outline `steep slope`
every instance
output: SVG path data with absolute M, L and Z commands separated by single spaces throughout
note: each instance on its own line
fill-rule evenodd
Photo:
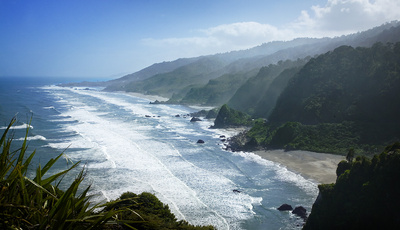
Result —
M 189 92 L 183 97 L 180 103 L 185 104 L 198 104 L 208 106 L 218 106 L 223 104 L 227 102 L 234 94 L 239 87 L 249 78 L 257 74 L 258 69 L 257 69 L 244 73 L 240 72 L 240 73 L 225 74 L 215 79 L 210 80 L 206 85 L 199 87 L 195 87 L 191 88 Z
M 323 38 L 319 39 L 311 38 L 300 38 L 289 41 L 271 42 L 246 50 L 237 51 L 194 58 L 185 58 L 174 61 L 155 64 L 142 70 L 115 80 L 104 83 L 106 90 L 116 90 L 133 91 L 150 94 L 157 94 L 168 97 L 174 96 L 174 101 L 179 101 L 185 97 L 186 93 L 191 92 L 186 98 L 191 98 L 190 100 L 197 104 L 204 103 L 204 99 L 197 101 L 192 99 L 199 87 L 205 86 L 209 80 L 228 74 L 236 78 L 242 73 L 247 73 L 256 69 L 276 63 L 281 60 L 294 60 L 321 54 L 342 45 L 363 46 L 367 47 L 378 41 L 387 42 L 393 42 L 397 41 L 400 33 L 400 22 L 395 21 L 372 29 L 367 31 L 345 36 L 333 38 Z M 218 94 L 225 94 L 222 92 L 215 92 Z M 231 100 L 230 104 L 235 105 Z M 244 78 L 249 76 L 244 74 Z M 193 91 L 190 90 L 195 87 Z
M 174 61 L 168 62 L 156 63 L 137 72 L 130 74 L 124 76 L 120 78 L 106 82 L 107 88 L 104 90 L 109 91 L 120 91 L 120 90 L 124 91 L 126 85 L 132 82 L 141 81 L 158 74 L 166 73 L 174 70 L 178 68 L 192 63 L 200 59 L 202 57 L 197 57 L 195 58 L 184 58 L 178 59 Z
M 387 44 L 377 43 L 370 48 L 355 48 L 347 46 L 343 46 L 325 54 L 312 59 L 293 76 L 277 101 L 268 122 L 258 121 L 250 131 L 246 134 L 249 144 L 244 144 L 244 148 L 259 146 L 267 148 L 301 149 L 310 151 L 335 153 L 342 154 L 346 152 L 346 148 L 353 147 L 356 151 L 371 154 L 381 150 L 383 146 L 400 140 L 400 42 L 393 44 Z M 265 109 L 261 105 L 260 110 Z
M 395 144 L 387 147 L 384 152 L 369 159 L 363 157 L 359 157 L 353 162 L 341 161 L 338 166 L 336 184 L 319 185 L 320 194 L 314 204 L 310 215 L 303 229 L 305 230 L 312 229 L 395 229 L 400 225 L 399 212 L 400 200 L 397 195 L 400 193 L 400 160 L 400 143 Z
M 255 111 L 253 115 L 255 117 L 263 117 L 265 118 L 269 116 L 271 111 L 275 106 L 277 100 L 280 95 L 286 87 L 289 81 L 303 66 L 302 65 L 291 68 L 288 68 L 282 71 L 272 82 L 265 93 L 260 97 L 260 99 L 255 107 Z
M 280 97 L 273 112 L 269 118 L 271 122 L 297 121 L 304 124 L 331 123 L 336 123 L 348 120 L 373 123 L 394 123 L 399 124 L 400 106 L 400 43 L 385 45 L 378 43 L 371 48 L 354 48 L 347 46 L 343 46 L 309 61 L 290 82 Z
M 395 42 L 399 40 L 400 29 L 399 22 L 392 22 L 372 29 L 367 31 L 351 35 L 334 38 L 313 39 L 309 38 L 296 39 L 289 42 L 283 42 L 269 43 L 253 49 L 260 50 L 264 48 L 270 51 L 273 49 L 268 48 L 271 44 L 275 44 L 278 48 L 285 47 L 276 52 L 268 55 L 262 55 L 240 59 L 231 63 L 225 67 L 225 72 L 234 73 L 257 69 L 260 69 L 260 74 L 256 77 L 252 77 L 241 86 L 228 102 L 231 107 L 251 114 L 256 117 L 268 117 L 275 105 L 277 98 L 284 88 L 289 78 L 295 73 L 294 69 L 291 71 L 280 72 L 287 68 L 304 65 L 311 57 L 307 55 L 315 55 L 330 51 L 339 46 L 345 44 L 351 44 L 357 46 L 361 46 L 371 47 L 375 41 Z M 284 66 L 278 71 L 274 73 L 274 71 L 268 73 L 260 67 L 270 67 L 277 63 L 282 64 L 281 60 L 297 60 L 299 63 L 292 66 Z M 194 97 L 194 92 L 198 93 L 202 90 L 207 91 L 205 89 L 197 88 L 192 91 L 190 96 L 191 101 L 186 103 L 203 103 L 203 101 L 196 101 Z M 213 88 L 217 89 L 225 89 L 220 83 Z M 280 77 L 276 76 L 277 73 L 283 75 Z M 220 94 L 214 90 L 215 95 Z M 220 101 L 220 104 L 227 102 Z M 277 78 L 275 83 L 271 84 L 275 81 L 275 77 Z
M 208 80 L 216 77 L 221 75 L 220 71 L 225 65 L 225 61 L 215 57 L 204 57 L 189 64 L 180 67 L 170 72 L 155 75 L 142 81 L 137 81 L 129 83 L 125 86 L 125 90 L 129 92 L 131 91 L 144 93 L 147 94 L 154 94 L 161 95 L 167 97 L 171 97 L 175 93 L 180 93 L 180 91 L 190 85 L 205 84 Z
M 276 77 L 278 77 L 285 69 L 292 68 L 298 66 L 304 65 L 307 59 L 304 60 L 290 61 L 291 60 L 281 61 L 274 65 L 272 64 L 265 67 L 262 67 L 256 76 L 251 78 L 242 85 L 236 92 L 229 101 L 228 105 L 233 108 L 247 113 L 252 114 L 257 110 L 257 106 L 265 94 Z

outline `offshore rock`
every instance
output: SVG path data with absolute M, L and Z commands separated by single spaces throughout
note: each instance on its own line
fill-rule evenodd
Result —
M 293 207 L 291 205 L 287 204 L 282 204 L 281 206 L 277 208 L 279 211 L 289 211 L 293 210 Z
M 196 117 L 194 117 L 189 121 L 192 122 L 202 121 L 202 120 Z
M 294 214 L 304 219 L 305 221 L 307 218 L 307 212 L 305 208 L 301 206 L 299 206 L 295 208 L 292 212 Z

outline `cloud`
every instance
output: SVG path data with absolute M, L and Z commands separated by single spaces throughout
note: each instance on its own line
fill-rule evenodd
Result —
M 284 39 L 284 35 L 285 31 L 279 29 L 271 25 L 266 24 L 262 24 L 255 22 L 239 22 L 241 23 L 226 24 L 217 26 L 203 31 L 207 35 L 216 39 L 231 43 L 238 46 L 245 45 L 245 41 L 257 43 L 275 40 L 280 39 Z
M 400 19 L 400 1 L 396 0 L 377 0 L 373 1 L 369 0 L 328 0 L 327 4 L 322 7 L 318 5 L 311 7 L 311 15 L 308 11 L 303 11 L 300 17 L 292 25 L 292 29 L 301 29 L 306 32 L 318 35 L 324 35 L 328 36 L 346 34 L 365 30 L 382 24 L 391 21 Z
M 212 53 L 225 52 L 233 50 L 245 49 L 259 45 L 265 42 L 277 40 L 289 40 L 295 38 L 294 34 L 289 36 L 290 31 L 278 28 L 271 25 L 258 23 L 259 22 L 238 22 L 240 23 L 225 24 L 205 29 L 196 30 L 200 35 L 198 36 L 179 38 L 154 39 L 150 38 L 141 40 L 144 45 L 161 48 L 165 47 L 186 50 L 182 52 L 190 56 L 195 56 L 195 53 L 200 53 L 200 55 L 208 54 Z
M 177 54 L 177 57 L 187 56 L 195 56 L 248 48 L 256 46 L 266 42 L 278 40 L 289 40 L 299 37 L 329 37 L 358 32 L 378 26 L 386 22 L 400 19 L 400 0 L 328 0 L 325 6 L 314 5 L 308 10 L 302 10 L 296 20 L 281 27 L 255 22 L 241 22 L 219 25 L 211 28 L 195 30 L 197 36 L 177 38 L 154 39 L 150 38 L 142 40 L 143 44 L 154 47 L 163 48 L 171 50 L 170 55 Z

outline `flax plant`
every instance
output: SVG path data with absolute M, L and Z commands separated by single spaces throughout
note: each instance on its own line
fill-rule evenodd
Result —
M 35 171 L 36 174 L 33 179 L 27 177 L 28 168 L 32 167 L 31 162 L 37 150 L 27 155 L 27 139 L 30 125 L 27 125 L 25 137 L 21 147 L 16 150 L 12 150 L 12 144 L 13 138 L 8 136 L 13 124 L 17 121 L 13 118 L 1 137 L 0 146 L 0 229 L 105 229 L 109 227 L 113 228 L 122 224 L 126 227 L 130 227 L 129 224 L 134 222 L 130 221 L 126 221 L 118 219 L 118 213 L 130 209 L 118 210 L 112 210 L 97 212 L 94 211 L 108 205 L 91 205 L 89 201 L 90 197 L 88 194 L 90 186 L 86 188 L 78 195 L 78 189 L 85 176 L 85 171 L 83 168 L 65 191 L 59 190 L 59 185 L 64 175 L 78 166 L 79 161 L 66 170 L 49 176 L 46 174 L 58 159 L 64 155 L 62 153 L 47 162 L 43 168 L 39 163 Z M 112 227 L 109 225 L 116 225 Z

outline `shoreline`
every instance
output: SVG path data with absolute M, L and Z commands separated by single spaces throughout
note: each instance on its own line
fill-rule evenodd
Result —
M 312 180 L 318 184 L 327 184 L 336 182 L 336 172 L 337 166 L 340 161 L 345 160 L 345 156 L 325 153 L 321 153 L 299 150 L 288 151 L 282 150 L 259 150 L 257 151 L 253 151 L 253 153 L 265 159 L 276 163 L 287 168 L 289 170 L 299 174 L 307 179 Z M 166 101 L 169 99 L 155 95 L 149 95 L 133 92 L 122 92 L 137 97 L 147 99 L 151 101 Z M 233 129 L 237 132 L 243 131 L 244 130 Z M 199 109 L 202 107 L 198 107 L 195 109 Z
M 342 160 L 345 160 L 345 156 L 325 153 L 319 153 L 307 151 L 297 150 L 292 151 L 278 150 L 263 150 L 259 151 L 254 151 L 253 153 L 267 160 L 272 161 L 281 165 L 285 167 L 289 170 L 299 174 L 305 178 L 310 179 L 314 181 L 318 184 L 328 184 L 336 182 L 336 171 L 338 163 Z
M 118 91 L 115 92 L 123 93 L 140 98 L 146 99 L 151 101 L 152 102 L 157 101 L 155 100 L 162 101 L 167 101 L 170 99 L 161 96 L 155 95 L 148 95 L 140 93 L 134 92 Z

